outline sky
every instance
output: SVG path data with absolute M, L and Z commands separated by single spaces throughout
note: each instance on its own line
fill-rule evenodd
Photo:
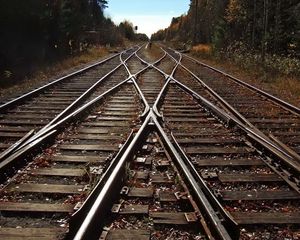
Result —
M 177 17 L 187 12 L 189 7 L 190 0 L 108 0 L 108 7 L 105 11 L 105 15 L 111 17 L 112 20 L 117 24 L 125 20 L 128 20 L 133 23 L 134 26 L 138 26 L 138 33 L 145 33 L 150 37 L 152 33 L 165 28 L 169 26 L 173 17 Z

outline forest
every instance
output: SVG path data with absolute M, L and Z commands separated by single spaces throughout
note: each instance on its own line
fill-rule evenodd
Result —
M 175 43 L 185 49 L 193 48 L 217 57 L 226 58 L 238 63 L 252 67 L 261 62 L 266 68 L 276 72 L 300 76 L 300 3 L 296 0 L 191 0 L 188 12 L 181 16 L 173 18 L 170 26 L 152 35 L 152 41 L 157 40 Z M 136 34 L 133 25 L 126 20 L 117 26 L 109 17 L 105 17 L 104 11 L 109 5 L 109 1 L 105 0 L 28 0 L 24 1 L 16 0 L 0 0 L 0 84 L 12 82 L 29 74 L 39 68 L 40 64 L 47 64 L 53 62 L 58 62 L 66 57 L 73 56 L 84 51 L 92 45 L 120 45 L 126 38 L 130 41 L 139 40 L 148 41 L 148 36 L 141 34 Z
M 252 62 L 259 62 L 264 64 L 269 68 L 289 74 L 300 74 L 300 2 L 297 0 L 251 0 L 191 0 L 189 11 L 184 15 L 173 18 L 170 26 L 152 35 L 152 40 L 162 40 L 170 42 L 182 43 L 182 48 L 189 48 L 196 45 L 209 46 L 209 51 L 218 56 L 231 58 L 237 62 L 244 61 L 245 64 Z M 203 51 L 208 51 L 206 47 L 202 47 Z
M 9 79 L 10 82 L 32 72 L 42 63 L 47 63 L 60 60 L 68 56 L 76 54 L 83 51 L 89 46 L 99 44 L 104 45 L 108 44 L 113 45 L 121 44 L 124 39 L 135 40 L 148 40 L 147 35 L 135 34 L 133 25 L 126 20 L 117 26 L 113 23 L 111 19 L 104 16 L 104 9 L 108 7 L 108 1 L 104 0 L 28 0 L 24 1 L 16 0 L 0 0 L 0 76 L 2 80 Z

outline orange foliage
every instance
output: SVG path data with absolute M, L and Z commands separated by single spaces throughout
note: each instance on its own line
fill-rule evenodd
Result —
M 196 45 L 192 47 L 192 51 L 197 54 L 198 53 L 200 53 L 209 54 L 207 55 L 211 54 L 212 50 L 212 49 L 211 45 L 205 44 L 200 44 Z

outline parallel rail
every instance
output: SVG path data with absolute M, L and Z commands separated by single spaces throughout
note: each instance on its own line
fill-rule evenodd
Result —
M 200 62 L 197 60 L 186 55 L 183 55 L 184 59 L 181 65 L 184 71 L 187 71 L 192 77 L 194 82 L 198 81 L 203 86 L 222 102 L 229 111 L 241 121 L 252 128 L 260 129 L 266 136 L 272 140 L 274 144 L 281 148 L 299 163 L 300 161 L 300 147 L 298 139 L 300 135 L 299 129 L 300 119 L 300 109 L 251 85 L 224 72 Z M 197 65 L 198 72 L 192 73 L 187 67 L 191 68 L 193 63 Z M 176 54 L 182 55 L 179 52 L 173 51 L 173 55 Z M 207 71 L 211 71 L 211 75 L 210 78 Z
M 22 130 L 30 129 L 34 129 L 36 135 L 30 140 L 32 141 L 43 135 L 49 127 L 65 117 L 86 101 L 93 93 L 97 92 L 98 94 L 105 91 L 111 87 L 107 86 L 112 83 L 117 84 L 113 79 L 113 75 L 121 71 L 121 67 L 124 65 L 121 59 L 123 54 L 127 54 L 126 62 L 133 55 L 136 50 L 130 49 L 119 54 L 120 62 L 114 67 L 102 76 L 96 75 L 96 81 L 92 80 L 91 85 L 89 82 L 84 86 L 88 89 L 80 89 L 81 93 L 71 98 L 71 102 L 66 101 L 65 97 L 61 97 L 61 101 L 62 107 L 57 106 L 48 100 L 49 106 L 45 107 L 49 109 L 48 112 L 43 112 L 43 108 L 37 107 L 29 111 L 30 108 L 22 105 L 16 108 L 12 108 L 18 101 L 5 106 L 10 106 L 9 112 L 2 114 L 0 121 L 2 125 L 0 128 L 0 135 L 3 142 L 2 145 L 9 147 L 1 153 L 0 158 L 1 159 L 10 155 L 18 148 L 24 147 L 29 141 L 29 140 L 25 143 L 18 141 L 14 144 L 13 144 L 16 138 L 25 134 Z M 100 62 L 99 64 L 93 65 L 75 73 L 67 76 L 58 81 L 54 81 L 51 86 L 63 81 L 68 83 L 70 78 L 74 79 L 73 82 L 75 89 L 77 89 L 76 85 L 81 81 L 73 78 L 79 74 L 93 69 L 99 65 L 102 66 L 101 63 L 105 63 L 112 58 L 108 58 L 108 60 Z M 37 92 L 33 91 L 19 98 L 24 100 L 25 102 L 28 97 L 34 100 L 36 99 L 31 97 Z M 51 96 L 57 94 L 55 93 L 63 90 L 64 89 L 64 85 L 60 85 L 59 89 L 55 89 L 51 92 Z M 51 87 L 47 85 L 39 89 L 40 96 L 43 96 L 42 92 Z M 51 113 L 51 109 L 55 109 L 55 115 L 44 117 L 44 115 Z M 68 88 L 73 88 L 69 83 Z M 62 91 L 67 91 L 67 95 L 69 90 L 64 90 Z M 67 107 L 62 108 L 64 104 Z M 52 104 L 55 108 L 51 106 Z
M 146 48 L 141 47 L 120 56 L 120 65 L 126 71 L 110 74 L 117 81 L 111 81 L 104 90 L 90 89 L 89 98 L 84 96 L 35 134 L 30 133 L 7 155 L 3 156 L 0 165 L 1 175 L 7 177 L 27 163 L 22 160 L 36 158 L 4 185 L 1 191 L 0 211 L 4 217 L 0 222 L 0 238 L 19 235 L 30 238 L 44 235 L 55 238 L 62 237 L 72 239 L 118 239 L 122 236 L 139 239 L 162 238 L 186 236 L 202 239 L 237 239 L 248 235 L 261 236 L 267 228 L 271 237 L 275 236 L 274 226 L 289 236 L 297 232 L 299 224 L 299 169 L 289 161 L 295 157 L 289 149 L 269 138 L 198 78 L 196 74 L 182 64 L 183 56 L 169 50 L 163 51 L 156 60 Z M 28 225 L 18 228 L 13 224 L 23 225 L 15 218 L 28 220 Z M 201 83 L 200 87 L 192 84 L 189 76 Z M 39 228 L 30 228 L 30 223 L 35 222 Z M 43 218 L 30 218 L 40 214 Z M 47 188 L 41 186 L 47 184 Z

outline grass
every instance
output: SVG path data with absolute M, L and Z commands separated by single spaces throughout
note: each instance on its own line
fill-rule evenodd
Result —
M 258 62 L 254 64 L 245 65 L 245 62 L 242 58 L 239 63 L 228 58 L 224 60 L 219 57 L 214 56 L 211 49 L 211 46 L 207 45 L 196 45 L 191 50 L 191 54 L 202 62 L 224 71 L 225 72 L 234 76 L 263 90 L 284 100 L 300 108 L 300 76 L 292 74 L 287 74 L 276 72 L 272 70 L 261 67 L 263 66 Z
M 193 52 L 198 55 L 202 55 L 209 56 L 212 54 L 212 46 L 207 44 L 200 44 L 193 46 L 191 50 Z
M 98 47 L 93 47 L 82 53 L 78 55 L 70 57 L 58 62 L 46 66 L 41 66 L 39 70 L 35 72 L 29 77 L 24 77 L 24 79 L 20 79 L 17 83 L 18 84 L 2 86 L 0 88 L 0 100 L 5 101 L 6 99 L 15 97 L 31 90 L 38 87 L 43 85 L 49 81 L 53 80 L 81 68 L 88 63 L 95 62 L 100 59 L 109 54 L 108 49 L 102 46 L 96 46 Z M 5 81 L 9 81 L 9 77 Z

